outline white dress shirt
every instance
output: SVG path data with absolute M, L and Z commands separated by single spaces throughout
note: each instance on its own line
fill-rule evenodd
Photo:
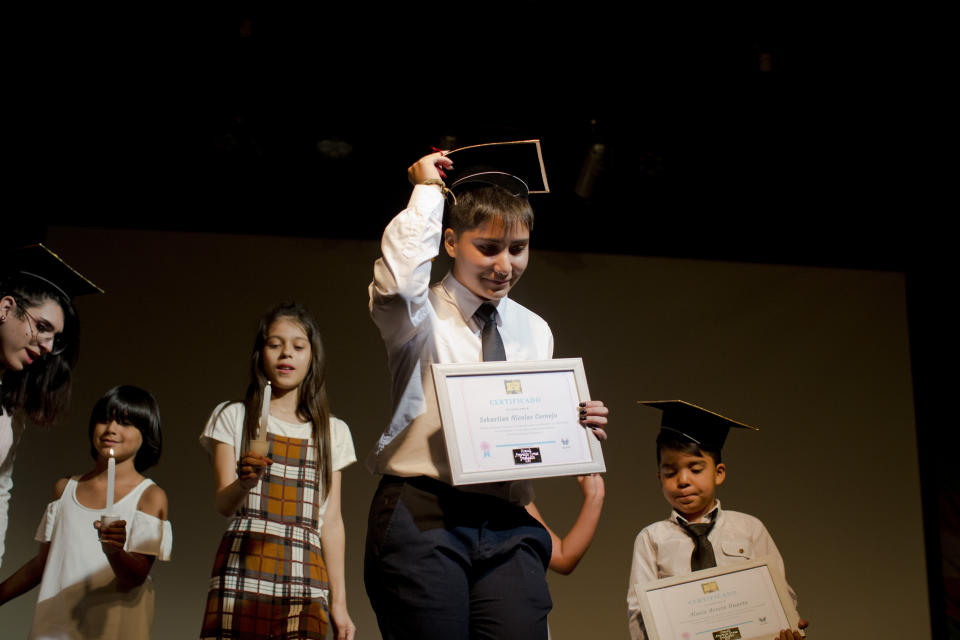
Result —
M 674 510 L 669 518 L 649 525 L 640 532 L 635 541 L 630 579 L 627 594 L 629 630 L 632 640 L 644 640 L 646 636 L 640 609 L 640 605 L 634 586 L 667 577 L 690 574 L 690 559 L 695 543 L 678 522 L 684 518 Z M 714 549 L 717 566 L 726 566 L 767 556 L 775 558 L 781 575 L 785 575 L 783 560 L 773 540 L 760 520 L 750 515 L 733 511 L 721 510 L 719 501 L 707 517 L 716 521 L 708 536 Z M 795 605 L 797 600 L 795 592 L 787 585 Z
M 407 207 L 390 222 L 384 232 L 381 245 L 382 257 L 375 262 L 373 280 L 369 287 L 371 315 L 385 342 L 392 379 L 393 416 L 366 463 L 372 472 L 406 477 L 424 475 L 450 483 L 450 470 L 443 437 L 430 365 L 434 363 L 482 362 L 481 325 L 473 316 L 481 304 L 487 301 L 474 294 L 448 273 L 440 283 L 430 286 L 431 264 L 439 251 L 442 228 L 443 199 L 436 187 L 419 185 L 414 189 Z M 548 325 L 542 318 L 507 297 L 496 302 L 498 329 L 504 344 L 507 360 L 543 360 L 553 358 L 553 337 Z M 528 482 L 518 483 L 500 483 L 500 489 L 473 489 L 496 494 L 518 504 L 529 502 L 532 496 Z

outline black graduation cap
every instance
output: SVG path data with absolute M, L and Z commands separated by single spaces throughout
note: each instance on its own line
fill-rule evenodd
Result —
M 69 300 L 76 296 L 95 293 L 104 293 L 101 289 L 63 261 L 60 257 L 40 243 L 5 251 L 0 258 L 0 276 L 21 275 L 38 279 L 55 288 Z
M 446 171 L 446 182 L 449 188 L 455 192 L 472 186 L 493 185 L 500 186 L 516 197 L 526 197 L 530 194 L 548 193 L 549 189 L 539 140 L 527 140 L 484 144 L 464 147 L 452 151 L 446 154 L 454 162 L 454 168 Z
M 759 429 L 731 419 L 682 400 L 667 400 L 665 401 L 638 401 L 638 404 L 649 406 L 662 411 L 661 429 L 674 432 L 694 442 L 707 450 L 720 452 L 731 427 L 742 428 L 759 431 Z

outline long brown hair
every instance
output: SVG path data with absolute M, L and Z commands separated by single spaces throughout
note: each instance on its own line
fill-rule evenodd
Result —
M 332 480 L 332 460 L 330 426 L 330 412 L 325 387 L 325 355 L 318 325 L 312 315 L 304 306 L 291 302 L 282 303 L 271 309 L 261 318 L 251 354 L 250 380 L 243 403 L 245 408 L 244 429 L 242 448 L 247 451 L 251 439 L 256 439 L 264 387 L 268 380 L 263 371 L 262 362 L 263 350 L 267 340 L 269 329 L 274 322 L 282 318 L 292 320 L 301 326 L 306 334 L 311 346 L 311 363 L 308 373 L 300 385 L 297 417 L 305 422 L 312 422 L 313 438 L 316 446 L 318 475 L 322 480 L 322 490 L 320 504 L 325 500 Z

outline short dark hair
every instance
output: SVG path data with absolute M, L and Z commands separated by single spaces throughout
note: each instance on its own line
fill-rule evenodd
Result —
M 674 431 L 666 429 L 661 429 L 656 439 L 657 451 L 657 465 L 660 466 L 661 462 L 661 452 L 664 450 L 670 450 L 679 452 L 684 454 L 708 457 L 713 459 L 715 465 L 721 464 L 721 452 L 709 450 L 704 448 L 699 444 L 689 439 Z
M 491 220 L 498 220 L 508 227 L 518 224 L 524 225 L 531 232 L 533 228 L 534 216 L 528 199 L 524 197 L 515 197 L 502 187 L 490 185 L 456 191 L 456 205 L 450 198 L 447 203 L 447 226 L 453 229 L 457 235 L 464 231 L 473 229 Z
M 88 438 L 91 443 L 91 455 L 95 461 L 99 456 L 93 442 L 94 427 L 99 423 L 107 423 L 114 419 L 119 423 L 136 427 L 142 435 L 142 444 L 135 457 L 134 464 L 136 471 L 141 472 L 157 464 L 162 450 L 162 436 L 158 402 L 150 392 L 132 385 L 120 385 L 109 390 L 95 405 L 91 413 L 88 431 Z

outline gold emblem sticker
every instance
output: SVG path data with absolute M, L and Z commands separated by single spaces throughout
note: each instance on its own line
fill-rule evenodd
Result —
M 507 394 L 521 394 L 522 392 L 521 381 L 518 379 L 514 380 L 504 380 L 505 390 Z
M 701 583 L 701 586 L 704 594 L 718 591 L 719 589 L 717 582 L 711 581 L 712 582 Z

